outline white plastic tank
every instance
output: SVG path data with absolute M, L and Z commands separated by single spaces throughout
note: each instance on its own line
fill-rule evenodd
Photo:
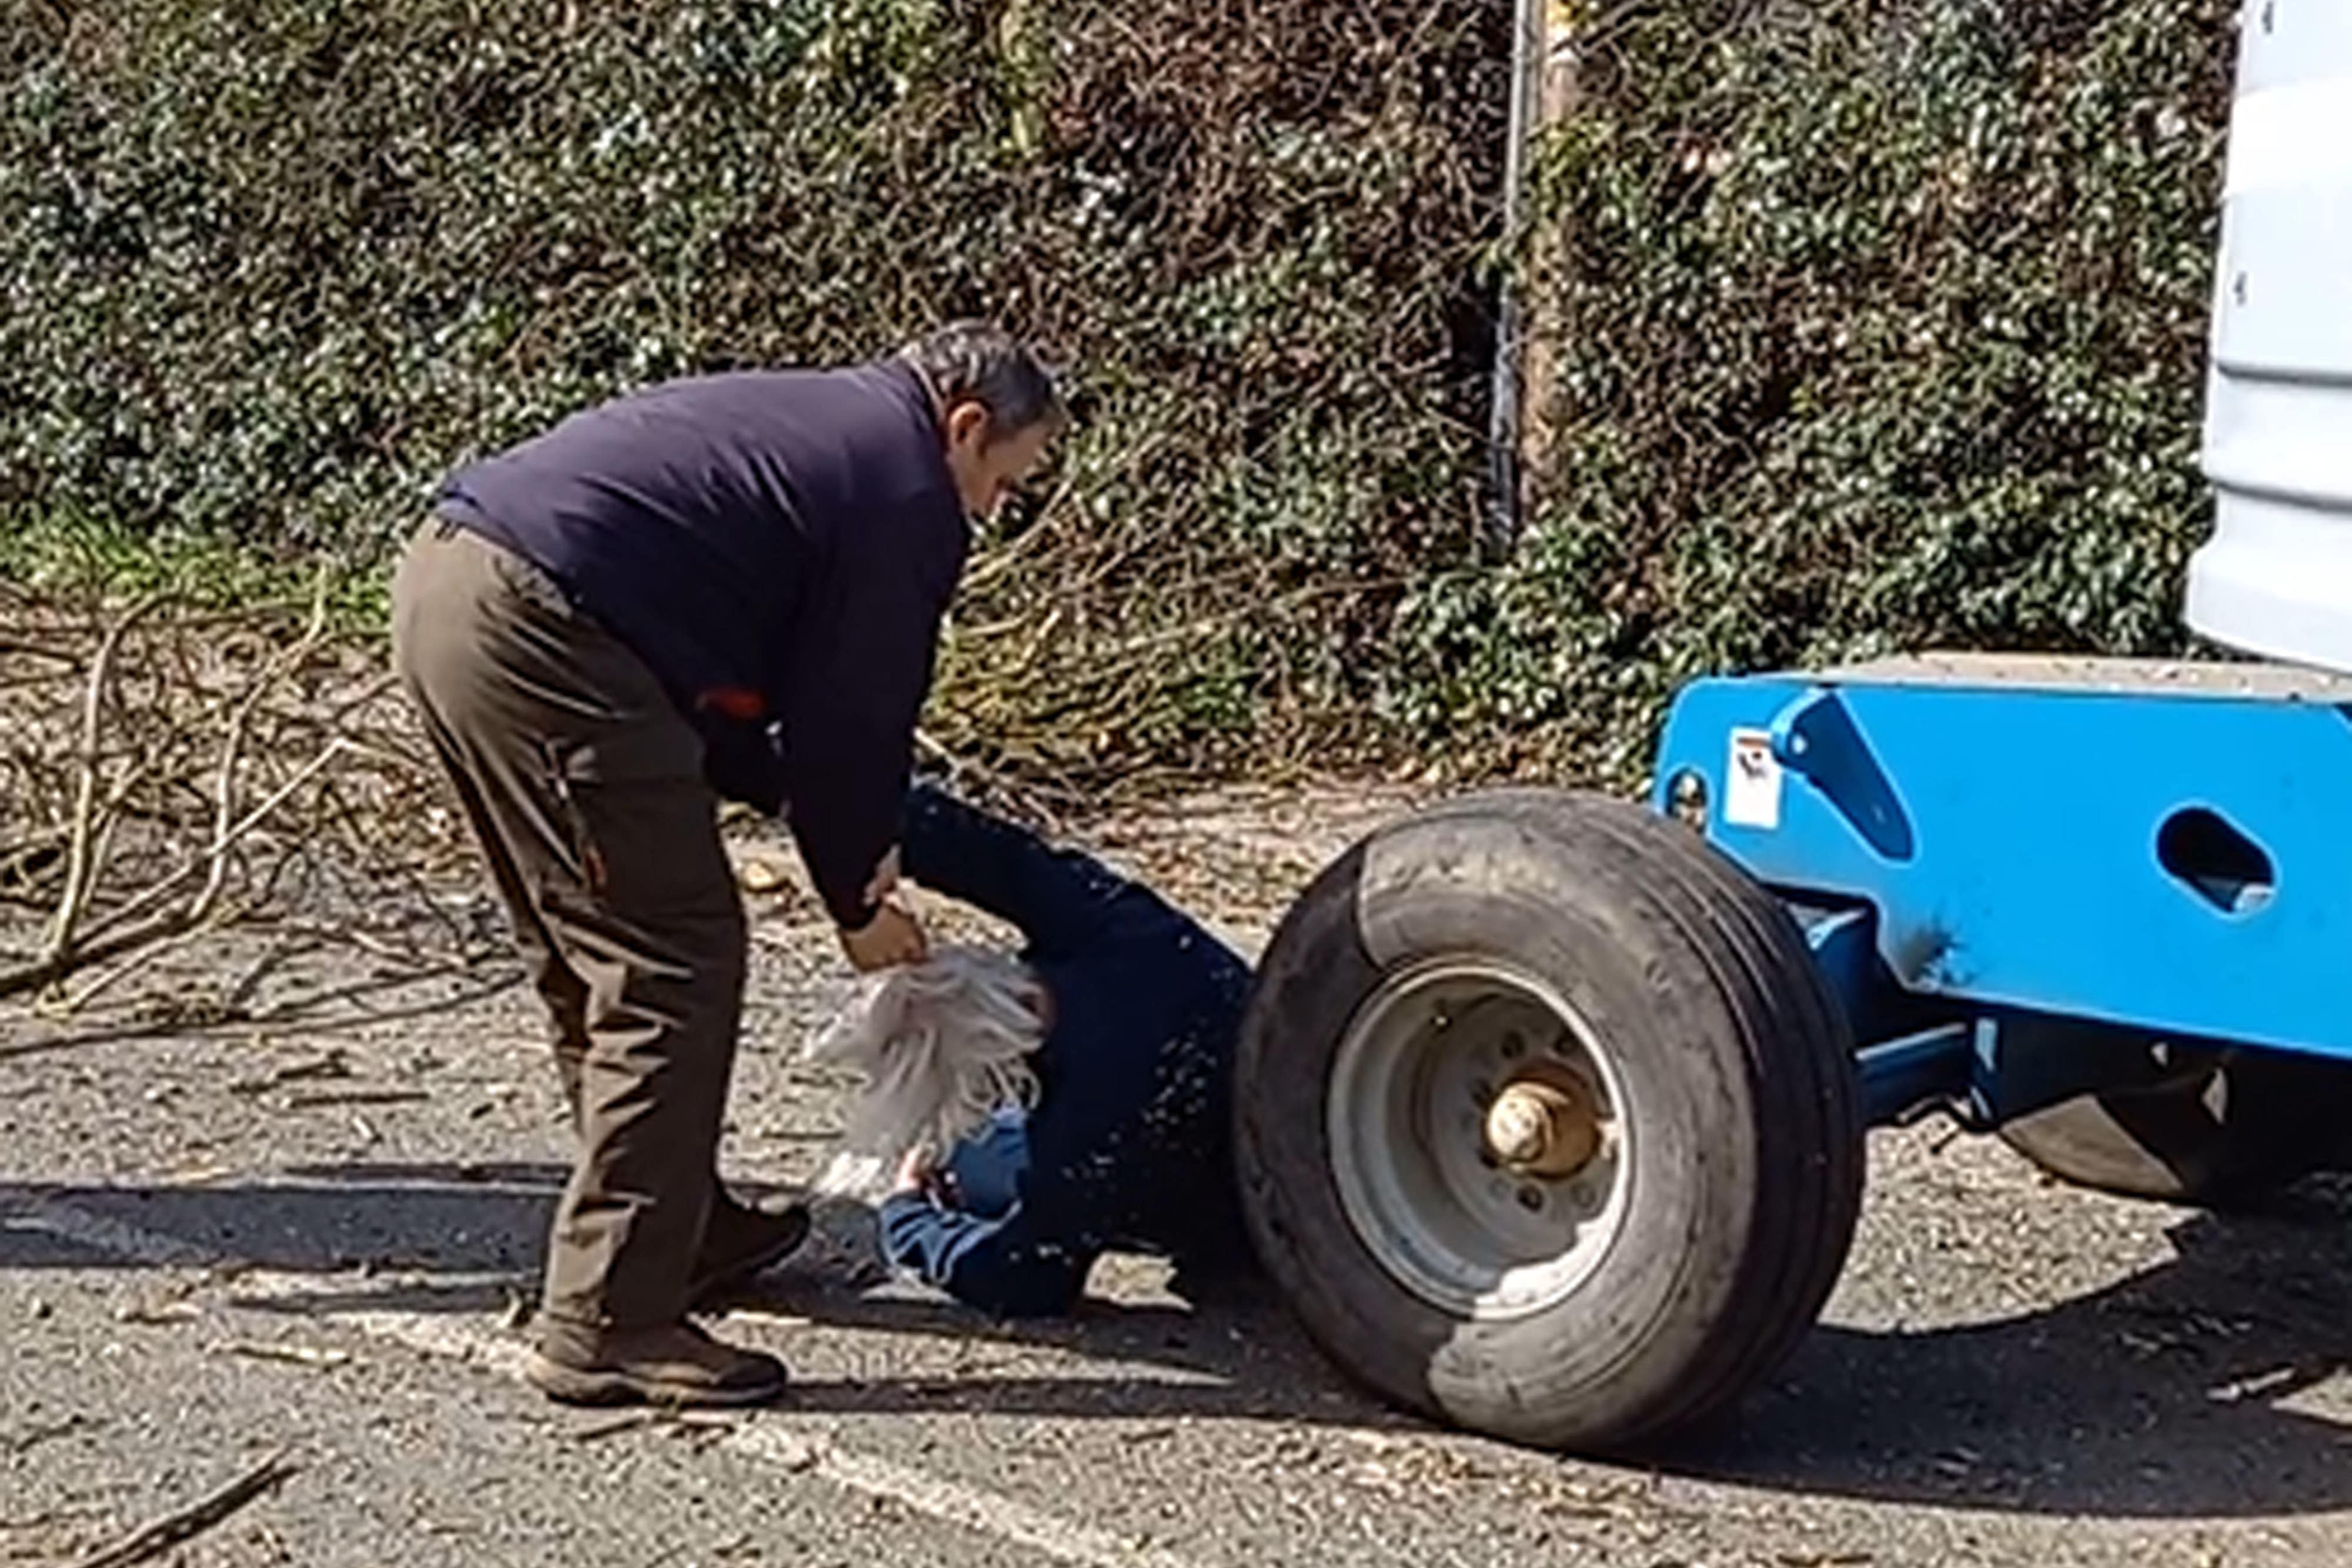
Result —
M 2352 673 L 2352 0 L 2249 0 L 2242 12 L 2212 318 L 2202 465 L 2215 491 L 2215 531 L 2191 560 L 2186 612 L 2189 626 L 2216 641 L 2263 656 Z

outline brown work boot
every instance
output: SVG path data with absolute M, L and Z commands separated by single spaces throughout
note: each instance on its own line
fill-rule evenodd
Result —
M 810 1233 L 811 1218 L 806 1205 L 793 1204 L 775 1212 L 746 1205 L 721 1191 L 713 1201 L 688 1285 L 688 1310 L 702 1310 L 799 1249 Z
M 603 1405 L 643 1402 L 681 1406 L 745 1406 L 767 1402 L 783 1392 L 786 1370 L 775 1357 L 723 1344 L 689 1322 L 635 1329 L 604 1328 L 542 1319 L 537 1345 L 524 1370 L 527 1380 L 551 1397 L 563 1403 Z

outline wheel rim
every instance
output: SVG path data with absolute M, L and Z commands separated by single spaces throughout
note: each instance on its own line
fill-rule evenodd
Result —
M 1388 978 L 1358 1010 L 1338 1051 L 1327 1092 L 1326 1118 L 1334 1176 L 1344 1210 L 1360 1240 L 1386 1271 L 1414 1294 L 1454 1316 L 1485 1319 L 1518 1317 L 1542 1311 L 1573 1292 L 1606 1253 L 1624 1219 L 1630 1179 L 1629 1137 L 1619 1076 L 1593 1031 L 1554 989 L 1516 967 L 1484 959 L 1447 959 L 1414 967 Z

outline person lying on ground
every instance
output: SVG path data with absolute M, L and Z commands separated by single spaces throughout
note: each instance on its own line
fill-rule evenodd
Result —
M 1019 956 L 943 945 L 927 959 L 870 976 L 851 1011 L 812 1047 L 818 1059 L 856 1065 L 866 1074 L 838 1156 L 819 1189 L 887 1190 L 878 1203 L 881 1245 L 887 1260 L 977 1309 L 1006 1318 L 1062 1313 L 1076 1303 L 1094 1260 L 1111 1249 L 1173 1259 L 1182 1288 L 1247 1267 L 1228 1132 L 1234 1048 L 1252 976 L 1247 964 L 1196 921 L 1140 883 L 927 784 L 910 790 L 899 836 L 903 873 L 915 883 L 1009 921 L 1024 939 Z

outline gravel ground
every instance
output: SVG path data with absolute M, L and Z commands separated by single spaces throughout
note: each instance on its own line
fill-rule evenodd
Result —
M 295 953 L 252 929 L 159 959 L 87 1019 L 0 1019 L 0 1563 L 70 1563 L 285 1452 L 292 1477 L 167 1559 L 194 1564 L 939 1563 L 1576 1564 L 2352 1564 L 2351 1187 L 2306 1183 L 2260 1216 L 2221 1218 L 2054 1187 L 1999 1145 L 1933 1124 L 1873 1135 L 1871 1196 L 1850 1265 L 1819 1330 L 1729 1424 L 1648 1469 L 1570 1461 L 1431 1429 L 1371 1405 L 1339 1379 L 1263 1297 L 1188 1306 L 1145 1260 L 1107 1261 L 1077 1321 L 1034 1330 L 996 1326 L 878 1274 L 857 1213 L 827 1209 L 817 1241 L 724 1326 L 787 1357 L 796 1379 L 789 1402 L 758 1416 L 679 1422 L 556 1408 L 515 1384 L 511 1303 L 528 1296 L 564 1144 L 530 995 L 495 958 L 433 975 L 346 948 Z M 1318 792 L 1219 797 L 1090 833 L 1254 948 L 1313 866 L 1401 798 Z M 821 1156 L 838 1085 L 794 1061 L 795 1044 L 845 994 L 845 973 L 794 887 L 762 900 L 753 992 L 726 1161 L 754 1191 L 804 1180 Z M 488 929 L 462 888 L 451 909 Z

